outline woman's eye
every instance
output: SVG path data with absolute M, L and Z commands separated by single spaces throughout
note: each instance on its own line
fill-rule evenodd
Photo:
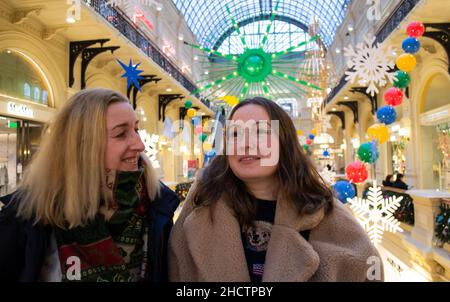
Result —
M 139 129 L 140 128 L 136 128 L 134 129 L 137 134 L 139 130 Z
M 122 132 L 120 133 L 114 137 L 118 138 L 121 138 L 125 136 L 126 132 Z

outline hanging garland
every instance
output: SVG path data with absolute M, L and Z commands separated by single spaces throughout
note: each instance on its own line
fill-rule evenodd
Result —
M 440 211 L 436 218 L 435 236 L 440 241 L 438 242 L 442 244 L 445 243 L 450 243 L 450 209 L 449 205 L 441 204 L 440 209 Z

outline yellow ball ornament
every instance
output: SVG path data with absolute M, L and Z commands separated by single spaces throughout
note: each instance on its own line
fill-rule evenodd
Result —
M 203 143 L 203 149 L 206 153 L 207 152 L 212 150 L 212 144 L 210 143 Z
M 401 55 L 397 58 L 396 63 L 397 66 L 401 71 L 408 72 L 412 71 L 415 67 L 417 62 L 415 57 L 414 56 L 414 55 L 407 53 Z
M 368 136 L 370 140 L 374 140 L 378 142 L 378 144 L 382 144 L 388 141 L 389 137 L 389 131 L 387 127 L 383 124 L 375 124 L 368 128 L 367 133 Z
M 315 137 L 317 134 L 317 133 L 316 129 L 312 129 L 311 132 Z
M 196 110 L 191 108 L 187 110 L 187 116 L 191 118 L 195 116 L 196 114 Z
M 225 96 L 220 99 L 223 100 L 229 105 L 232 107 L 236 106 L 239 102 L 239 99 L 237 97 L 231 95 Z
M 303 131 L 300 129 L 298 130 L 297 131 L 297 135 L 299 136 L 303 135 Z

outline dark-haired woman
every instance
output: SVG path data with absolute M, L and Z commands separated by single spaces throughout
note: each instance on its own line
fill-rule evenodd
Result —
M 360 281 L 383 279 L 381 259 L 362 228 L 347 209 L 333 198 L 333 194 L 321 179 L 299 144 L 295 128 L 289 116 L 274 102 L 261 98 L 246 99 L 232 109 L 225 133 L 224 155 L 216 156 L 190 190 L 182 211 L 172 231 L 169 243 L 169 277 L 171 281 Z M 256 133 L 250 128 L 251 124 L 256 125 Z

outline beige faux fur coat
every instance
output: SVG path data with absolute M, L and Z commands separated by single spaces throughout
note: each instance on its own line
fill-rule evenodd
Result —
M 379 255 L 363 229 L 347 209 L 339 201 L 335 201 L 333 211 L 326 216 L 322 210 L 310 215 L 298 216 L 292 205 L 278 200 L 273 227 L 267 251 L 263 277 L 263 281 L 367 281 L 367 273 L 373 264 L 369 257 Z M 230 208 L 220 199 L 214 207 L 199 207 L 194 209 L 190 201 L 189 194 L 180 215 L 173 228 L 169 241 L 169 281 L 189 282 L 193 281 L 238 282 L 250 281 L 239 225 Z M 303 238 L 299 231 L 311 229 L 308 242 Z M 383 270 L 380 258 L 377 258 L 381 272 L 377 274 L 383 279 Z M 214 219 L 212 223 L 210 213 Z

